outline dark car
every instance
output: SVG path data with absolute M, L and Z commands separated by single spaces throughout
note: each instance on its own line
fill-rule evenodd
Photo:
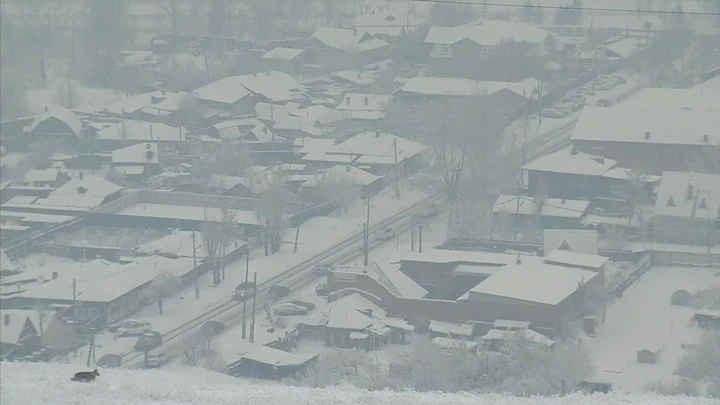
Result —
M 286 297 L 289 295 L 290 291 L 288 287 L 280 285 L 277 285 L 270 287 L 267 294 L 269 299 L 276 300 Z
M 290 300 L 286 302 L 294 305 L 306 308 L 309 311 L 313 310 L 317 307 L 314 303 L 306 301 L 294 299 L 295 300 Z
M 154 349 L 162 344 L 162 336 L 160 332 L 154 331 L 149 331 L 151 332 L 146 332 L 139 337 L 134 349 L 141 351 L 148 351 Z
M 317 295 L 322 296 L 328 296 L 331 292 L 327 284 L 325 283 L 321 283 L 316 287 L 315 291 Z
M 206 336 L 214 336 L 220 333 L 225 330 L 225 324 L 221 322 L 213 320 L 211 320 L 204 323 L 200 329 L 200 333 Z
M 255 291 L 255 282 L 244 282 L 238 285 L 232 295 L 233 299 L 240 300 L 244 300 L 252 297 Z

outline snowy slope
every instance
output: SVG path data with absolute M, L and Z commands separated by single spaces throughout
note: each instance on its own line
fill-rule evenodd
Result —
M 47 404 L 63 405 L 104 404 L 157 404 L 170 405 L 177 404 L 252 405 L 369 404 L 377 405 L 390 404 L 519 405 L 605 405 L 621 403 L 627 405 L 707 405 L 718 403 L 708 399 L 693 399 L 677 397 L 601 395 L 589 396 L 570 396 L 562 398 L 513 398 L 495 395 L 485 396 L 403 392 L 367 392 L 351 388 L 313 389 L 267 384 L 252 384 L 243 380 L 203 370 L 193 370 L 182 374 L 163 371 L 100 370 L 101 375 L 95 383 L 74 383 L 69 378 L 78 370 L 77 366 L 41 363 L 4 363 L 0 364 L 0 396 L 4 405 Z

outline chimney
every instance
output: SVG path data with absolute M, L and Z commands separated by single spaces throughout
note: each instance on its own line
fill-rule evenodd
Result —
M 367 106 L 368 106 L 369 102 L 369 97 L 366 96 L 364 99 L 364 105 Z
M 52 272 L 52 279 L 54 280 L 58 278 L 58 272 Z
M 576 148 L 574 146 L 571 150 L 571 155 L 577 155 L 579 152 L 580 151 Z
M 10 314 L 4 314 L 4 326 L 9 326 L 10 324 Z
M 346 172 L 350 172 L 351 168 L 351 167 L 350 165 L 346 165 Z
M 561 204 L 565 204 L 566 203 L 566 199 L 564 196 L 561 200 Z
M 146 145 L 146 150 L 150 150 L 151 148 L 151 146 L 148 142 Z
M 375 137 L 378 138 L 380 137 L 380 130 L 376 130 L 376 132 Z
M 46 112 L 48 112 L 48 108 L 46 105 L 44 108 L 45 113 Z
M 84 174 L 83 172 L 79 172 L 79 178 L 80 180 L 84 179 Z
M 522 263 L 521 256 L 520 258 L 520 253 L 517 253 L 516 264 L 517 265 L 521 265 Z
M 350 97 L 348 96 L 346 96 L 346 104 L 350 105 Z
M 645 132 L 645 140 L 651 139 L 650 138 L 650 132 Z
M 709 136 L 708 134 L 704 134 L 703 137 L 703 143 L 709 143 Z
M 360 80 L 361 78 L 361 73 L 357 73 L 357 80 Z

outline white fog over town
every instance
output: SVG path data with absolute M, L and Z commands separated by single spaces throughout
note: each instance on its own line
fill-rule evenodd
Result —
M 0 0 L 0 401 L 4 405 L 63 404 L 240 404 L 711 405 L 720 400 L 720 0 Z

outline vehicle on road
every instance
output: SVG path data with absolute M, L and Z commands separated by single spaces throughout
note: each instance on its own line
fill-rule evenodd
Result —
M 141 351 L 149 351 L 161 345 L 162 343 L 162 336 L 160 332 L 154 331 L 150 331 L 144 333 L 140 335 L 135 345 L 135 349 Z
M 331 291 L 326 283 L 322 283 L 317 286 L 316 287 L 315 291 L 317 295 L 322 296 L 327 296 L 329 295 Z
M 239 284 L 234 291 L 232 295 L 233 299 L 242 301 L 252 297 L 254 293 L 255 289 L 255 283 L 250 281 L 244 282 Z
M 213 320 L 211 320 L 204 323 L 200 329 L 200 333 L 205 336 L 211 337 L 217 335 L 222 332 L 225 328 L 225 324 L 221 322 Z
M 588 86 L 583 86 L 576 88 L 574 91 L 575 94 L 579 94 L 587 96 L 589 95 L 591 96 L 596 94 L 595 90 Z
M 128 324 L 124 326 L 117 328 L 114 334 L 120 337 L 134 336 L 138 336 L 150 331 L 152 331 L 152 326 L 148 323 L 137 322 L 137 323 Z
M 146 362 L 146 368 L 157 368 L 168 363 L 169 359 L 168 355 L 164 353 L 152 353 L 147 355 Z
M 291 316 L 302 315 L 307 315 L 309 312 L 307 308 L 297 305 L 289 303 L 283 303 L 285 304 L 280 304 L 273 309 L 273 312 L 277 315 Z
M 312 268 L 312 273 L 317 274 L 325 274 L 331 270 L 332 270 L 332 265 L 327 263 L 317 263 L 319 264 L 315 264 Z
M 310 311 L 314 310 L 317 307 L 314 303 L 297 299 L 293 299 L 286 302 L 288 303 L 303 307 Z
M 567 115 L 563 112 L 552 108 L 546 108 L 542 110 L 541 109 L 540 114 L 541 116 L 547 118 L 563 118 Z
M 288 287 L 280 285 L 275 285 L 271 287 L 270 288 L 267 294 L 269 299 L 274 300 L 278 300 L 286 297 L 289 295 L 290 291 Z
M 133 319 L 127 319 L 122 321 L 121 321 L 108 327 L 108 330 L 112 333 L 116 333 L 119 329 L 124 328 L 126 328 L 136 326 L 140 324 L 147 324 L 147 322 L 145 322 Z
M 392 228 L 386 227 L 381 230 L 380 230 L 378 234 L 378 238 L 382 240 L 386 240 L 390 239 L 395 236 L 395 232 Z
M 601 99 L 596 102 L 596 106 L 601 107 L 607 107 L 611 106 L 612 102 L 610 100 L 606 99 Z

